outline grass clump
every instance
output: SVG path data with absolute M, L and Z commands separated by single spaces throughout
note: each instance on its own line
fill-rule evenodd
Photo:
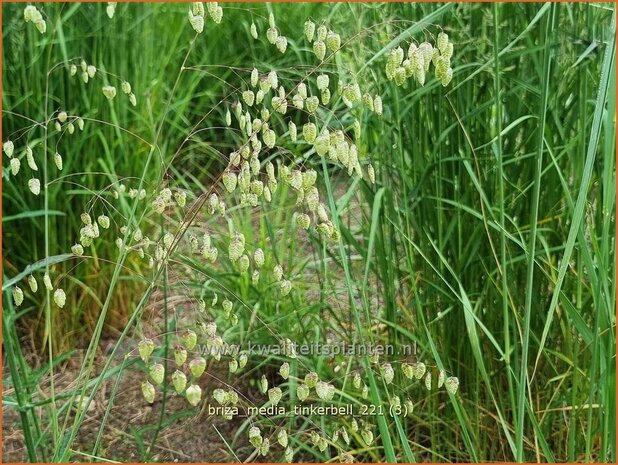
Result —
M 4 346 L 11 390 L 6 404 L 16 408 L 29 460 L 127 460 L 110 442 L 110 430 L 125 388 L 136 393 L 130 404 L 150 411 L 148 422 L 122 436 L 141 460 L 197 459 L 200 455 L 159 455 L 159 440 L 178 423 L 183 439 L 204 416 L 213 425 L 204 441 L 220 441 L 225 461 L 360 461 L 609 460 L 616 455 L 610 428 L 615 338 L 613 260 L 615 164 L 613 9 L 598 5 L 316 5 L 192 4 L 4 5 L 5 66 L 3 106 Z M 43 354 L 38 376 L 29 359 L 31 352 Z M 96 427 L 87 422 L 98 404 Z M 23 345 L 28 331 L 35 349 Z

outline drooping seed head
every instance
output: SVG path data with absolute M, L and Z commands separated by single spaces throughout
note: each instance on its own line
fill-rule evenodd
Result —
M 308 144 L 313 144 L 316 138 L 317 133 L 317 129 L 314 123 L 310 122 L 303 125 L 303 136 L 305 140 Z
M 257 268 L 261 268 L 264 264 L 265 262 L 265 258 L 263 250 L 261 248 L 257 248 L 254 252 L 253 256 L 255 265 Z
M 328 30 L 325 25 L 320 25 L 317 29 L 317 35 L 316 40 L 321 41 L 325 41 L 325 40 L 327 36 Z
M 80 244 L 74 244 L 71 248 L 72 253 L 77 256 L 82 256 L 84 253 L 84 249 L 82 245 Z
M 29 189 L 32 193 L 33 194 L 37 196 L 40 194 L 41 188 L 39 179 L 35 178 L 31 178 L 28 182 L 28 185 Z
M 290 371 L 290 367 L 288 362 L 284 362 L 281 366 L 279 370 L 279 372 L 281 376 L 284 380 L 287 380 L 289 376 Z
M 369 164 L 367 168 L 368 177 L 369 179 L 371 184 L 375 184 L 375 172 L 374 168 L 372 164 Z
M 391 364 L 389 363 L 385 363 L 380 367 L 380 371 L 383 378 L 387 385 L 388 384 L 392 383 L 395 374 Z
M 259 427 L 255 426 L 249 428 L 248 435 L 249 441 L 254 447 L 258 448 L 262 445 L 263 441 Z
M 427 372 L 425 376 L 424 383 L 427 390 L 431 390 L 432 386 L 432 380 L 431 373 L 429 372 Z
M 446 377 L 446 374 L 444 370 L 439 370 L 438 380 L 437 383 L 437 387 L 440 388 L 444 385 Z
M 253 105 L 255 100 L 255 96 L 254 92 L 250 90 L 247 90 L 242 93 L 242 96 L 244 101 L 249 107 Z
M 203 357 L 199 357 L 194 359 L 189 362 L 189 368 L 193 377 L 198 380 L 204 372 L 206 367 L 206 361 Z
M 448 393 L 452 395 L 456 394 L 457 391 L 459 386 L 459 381 L 457 377 L 450 377 L 445 380 L 444 385 Z
M 149 368 L 149 374 L 151 378 L 156 385 L 159 385 L 163 383 L 165 372 L 164 366 L 160 363 L 154 363 Z
M 259 381 L 259 385 L 260 391 L 264 394 L 267 392 L 268 388 L 268 381 L 265 375 L 262 375 Z
M 328 105 L 328 104 L 330 101 L 331 97 L 331 93 L 329 89 L 327 88 L 321 91 L 321 101 L 323 105 Z
M 280 266 L 282 265 L 276 265 L 273 270 L 273 274 L 274 276 L 276 281 L 281 281 L 281 280 L 283 276 L 283 268 Z
M 317 40 L 313 45 L 313 49 L 314 53 L 318 59 L 318 60 L 322 61 L 324 59 L 326 52 L 326 45 L 323 41 L 319 40 Z
M 270 403 L 274 406 L 276 406 L 279 402 L 282 397 L 282 390 L 278 387 L 274 387 L 268 390 L 268 396 Z
M 291 120 L 288 124 L 288 126 L 290 138 L 292 142 L 296 142 L 297 140 L 297 128 L 295 124 Z
M 264 143 L 268 148 L 272 148 L 275 146 L 276 142 L 276 135 L 274 131 L 274 130 L 269 129 L 264 132 L 262 139 Z
M 326 44 L 330 50 L 334 52 L 338 50 L 339 49 L 341 44 L 341 40 L 339 34 L 336 33 L 332 31 L 329 31 L 326 37 Z
M 197 334 L 193 331 L 189 329 L 186 329 L 180 336 L 183 346 L 187 348 L 187 350 L 191 350 L 196 346 L 197 342 Z
M 185 374 L 181 371 L 177 370 L 172 374 L 172 382 L 176 391 L 178 394 L 182 394 L 185 390 L 187 383 L 187 378 Z
M 203 32 L 204 28 L 204 16 L 202 15 L 196 15 L 191 11 L 193 10 L 189 10 L 188 17 L 190 24 L 196 33 L 200 34 Z
M 449 41 L 448 40 L 448 36 L 445 32 L 440 32 L 437 37 L 436 44 L 437 47 L 440 52 L 443 53 L 447 46 Z
M 200 387 L 196 384 L 192 384 L 187 388 L 185 393 L 188 403 L 193 406 L 197 406 L 201 400 L 201 396 L 202 392 Z
M 310 216 L 304 213 L 301 213 L 296 215 L 296 222 L 298 226 L 305 230 L 309 229 L 311 222 Z
M 317 96 L 312 96 L 307 98 L 305 102 L 307 111 L 310 114 L 316 113 L 315 112 L 319 106 L 319 100 Z
M 143 382 L 142 381 L 141 388 L 144 399 L 149 403 L 153 403 L 154 402 L 155 394 L 155 389 L 153 385 L 148 381 L 147 380 Z
M 104 215 L 100 215 L 97 219 L 98 224 L 104 229 L 108 229 L 110 225 L 110 220 L 108 216 Z M 90 223 L 85 223 L 88 224 Z
M 296 392 L 296 394 L 298 398 L 301 402 L 305 400 L 309 396 L 310 390 L 310 388 L 305 384 L 298 384 Z
M 38 289 L 38 283 L 35 277 L 32 274 L 28 276 L 27 280 L 30 288 L 33 293 L 36 293 Z
M 319 90 L 323 90 L 329 87 L 329 76 L 325 74 L 320 74 L 317 78 L 317 86 Z
M 11 175 L 15 176 L 19 173 L 21 165 L 19 158 L 11 158 L 9 163 L 10 165 Z
M 249 257 L 245 254 L 243 254 L 240 258 L 238 264 L 239 269 L 240 273 L 244 273 L 249 269 L 250 263 Z
M 315 386 L 316 393 L 320 399 L 328 401 L 332 399 L 335 393 L 335 389 L 333 385 L 322 381 L 318 381 Z
M 183 346 L 179 345 L 177 345 L 174 350 L 174 354 L 175 362 L 177 366 L 183 366 L 187 359 L 187 351 Z
M 54 162 L 58 170 L 61 171 L 63 168 L 63 160 L 61 155 L 57 152 L 54 155 Z
M 368 429 L 363 429 L 361 432 L 361 437 L 362 437 L 364 441 L 368 446 L 372 444 L 374 437 L 372 431 Z
M 22 290 L 20 287 L 16 286 L 12 288 L 12 294 L 14 303 L 16 307 L 18 307 L 22 305 L 24 299 L 24 295 Z
M 309 42 L 312 42 L 313 40 L 314 35 L 315 31 L 315 23 L 310 20 L 306 20 L 304 24 L 304 32 L 306 37 Z
M 13 157 L 14 151 L 14 143 L 10 140 L 8 140 L 3 143 L 3 150 L 9 159 Z
M 287 38 L 283 36 L 278 36 L 276 40 L 275 44 L 277 48 L 282 54 L 285 53 L 287 46 Z
M 446 87 L 451 82 L 453 74 L 453 72 L 452 68 L 449 67 L 445 72 L 443 77 L 441 79 L 441 83 L 443 87 Z
M 319 381 L 319 377 L 316 372 L 310 372 L 305 375 L 304 381 L 305 383 L 310 389 L 315 387 L 318 381 Z
M 108 85 L 102 87 L 102 91 L 105 96 L 108 100 L 111 100 L 115 98 L 117 92 L 115 87 L 110 85 Z
M 28 164 L 28 165 L 32 171 L 38 171 L 39 169 L 34 158 L 34 154 L 32 153 L 32 149 L 28 146 L 26 146 L 26 160 Z
M 278 36 L 278 31 L 277 29 L 273 27 L 269 27 L 266 33 L 267 39 L 270 43 L 274 45 L 276 43 Z
M 237 184 L 237 176 L 235 173 L 228 170 L 224 173 L 222 178 L 224 185 L 226 189 L 229 193 L 233 192 L 236 188 Z

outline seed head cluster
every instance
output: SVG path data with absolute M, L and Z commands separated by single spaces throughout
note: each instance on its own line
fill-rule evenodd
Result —
M 291 301 L 304 288 L 297 269 L 275 253 L 271 244 L 257 241 L 252 227 L 236 223 L 238 212 L 266 216 L 271 205 L 290 205 L 285 211 L 294 234 L 302 238 L 317 238 L 327 246 L 340 242 L 341 234 L 331 210 L 337 202 L 325 201 L 323 171 L 313 167 L 323 165 L 371 188 L 377 181 L 377 173 L 369 158 L 372 148 L 364 130 L 368 121 L 378 121 L 387 108 L 372 82 L 332 66 L 348 42 L 330 24 L 305 20 L 301 37 L 288 39 L 271 12 L 263 25 L 256 17 L 249 25 L 249 35 L 279 56 L 295 44 L 315 68 L 304 75 L 257 64 L 238 72 L 239 81 L 221 102 L 222 128 L 235 135 L 223 151 L 224 165 L 216 182 L 203 193 L 194 193 L 186 186 L 175 186 L 167 180 L 152 188 L 120 179 L 97 195 L 106 201 L 89 203 L 76 218 L 79 223 L 69 246 L 72 258 L 84 261 L 96 256 L 99 240 L 116 244 L 117 257 L 135 256 L 155 273 L 181 259 L 203 269 L 224 269 L 257 293 L 275 292 L 277 301 Z M 172 334 L 172 347 L 167 351 L 163 337 L 142 337 L 132 351 L 144 371 L 140 386 L 145 402 L 154 403 L 163 391 L 171 391 L 196 408 L 210 392 L 215 403 L 222 407 L 249 406 L 230 385 L 205 390 L 213 365 L 223 359 L 230 378 L 248 374 L 249 355 L 232 343 L 234 335 L 243 329 L 239 316 L 251 309 L 231 290 L 222 286 L 209 297 L 204 290 L 211 284 L 208 280 L 195 296 L 188 292 L 189 323 Z M 302 404 L 329 404 L 342 395 L 370 398 L 365 369 L 371 369 L 389 391 L 389 404 L 412 415 L 414 403 L 407 392 L 412 385 L 423 385 L 427 390 L 444 389 L 450 395 L 456 395 L 460 380 L 420 361 L 408 362 L 373 359 L 371 365 L 350 371 L 350 383 L 337 372 L 343 368 L 338 364 L 327 378 L 326 371 L 299 365 L 293 341 L 285 337 L 280 341 L 282 362 L 275 377 L 259 375 L 253 380 L 265 406 L 275 407 L 295 398 Z M 83 132 L 89 119 L 58 108 L 44 124 L 59 139 L 47 158 L 38 140 L 6 139 L 1 146 L 9 162 L 9 174 L 17 180 L 26 172 L 25 184 L 33 196 L 48 195 L 39 177 L 48 163 L 56 175 L 70 174 L 73 163 L 61 137 Z M 253 422 L 247 430 L 248 441 L 261 456 L 267 456 L 272 448 L 281 447 L 286 461 L 293 461 L 292 445 L 298 440 L 311 443 L 323 453 L 331 447 L 342 462 L 353 461 L 353 449 L 371 447 L 375 440 L 374 427 L 369 421 L 352 419 L 328 432 L 311 430 L 290 443 L 294 430 Z M 386 77 L 399 87 L 411 78 L 422 86 L 432 65 L 437 79 L 446 87 L 452 79 L 453 44 L 445 32 L 439 32 L 433 45 L 428 42 L 395 47 L 387 53 Z M 83 60 L 69 60 L 65 66 L 80 86 L 100 79 L 99 97 L 107 107 L 125 99 L 134 107 L 138 102 L 131 82 Z M 223 22 L 223 8 L 216 2 L 191 2 L 188 7 L 188 32 L 198 41 L 207 28 Z M 70 306 L 71 295 L 57 285 L 62 279 L 48 266 L 43 275 L 44 292 L 60 312 Z M 40 293 L 36 275 L 30 274 L 22 285 L 13 285 L 11 291 L 15 307 Z M 42 34 L 47 31 L 42 12 L 30 5 L 24 9 L 24 21 L 33 23 Z M 118 215 L 120 205 L 128 203 L 142 209 L 144 221 Z M 108 2 L 105 11 L 110 20 L 116 15 L 117 2 Z M 237 413 L 223 408 L 221 416 L 230 421 Z M 219 222 L 228 225 L 224 234 L 211 226 Z

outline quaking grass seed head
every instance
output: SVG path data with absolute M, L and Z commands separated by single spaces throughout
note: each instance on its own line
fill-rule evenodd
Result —
M 195 379 L 199 379 L 204 372 L 206 367 L 206 361 L 203 357 L 199 357 L 190 361 L 189 366 L 192 375 Z
M 384 363 L 380 368 L 381 374 L 386 384 L 388 384 L 392 383 L 395 374 L 391 364 L 389 363 Z
M 301 402 L 307 399 L 309 395 L 310 391 L 310 388 L 305 384 L 298 384 L 297 386 L 296 393 L 297 397 Z
M 438 380 L 437 383 L 437 387 L 440 388 L 444 385 L 446 377 L 446 374 L 444 370 L 439 370 Z
M 14 303 L 16 307 L 18 307 L 22 305 L 24 299 L 24 295 L 22 290 L 19 286 L 15 286 L 12 290 L 12 294 Z
M 180 338 L 183 345 L 183 346 L 187 348 L 187 350 L 193 350 L 197 343 L 197 335 L 194 331 L 190 329 L 186 329 L 181 335 Z
M 253 427 L 249 428 L 248 435 L 249 441 L 255 448 L 259 448 L 262 444 L 263 440 L 260 429 L 256 426 L 251 426 Z
M 19 158 L 11 158 L 9 163 L 11 172 L 12 175 L 15 176 L 19 173 L 21 165 Z
M 183 346 L 179 345 L 177 345 L 174 350 L 174 356 L 175 362 L 178 367 L 183 366 L 187 359 L 187 351 Z
M 259 381 L 259 388 L 261 393 L 266 394 L 266 393 L 268 389 L 268 380 L 265 375 L 262 375 Z
M 53 289 L 53 287 L 50 276 L 47 272 L 44 274 L 43 281 L 45 286 L 48 291 L 52 291 Z
M 326 26 L 324 25 L 320 25 L 317 29 L 317 38 L 315 38 L 319 41 L 325 41 L 327 36 L 328 30 Z
M 190 9 L 189 12 L 188 17 L 190 24 L 196 33 L 200 34 L 203 32 L 204 28 L 204 17 L 199 15 L 195 15 Z
M 316 393 L 321 400 L 330 401 L 334 396 L 335 392 L 335 388 L 332 384 L 322 381 L 318 381 L 315 386 Z
M 306 20 L 304 24 L 304 32 L 306 37 L 309 42 L 312 42 L 314 37 L 315 29 L 315 23 L 310 20 Z
M 27 163 L 30 168 L 34 171 L 38 171 L 38 167 L 37 166 L 34 158 L 32 149 L 28 146 L 27 146 L 25 151 Z
M 340 35 L 332 31 L 329 31 L 326 38 L 326 44 L 330 50 L 334 52 L 338 50 L 340 48 L 341 44 L 341 40 Z
M 63 168 L 63 160 L 61 155 L 57 152 L 54 155 L 54 162 L 58 170 L 61 171 Z
M 102 91 L 105 97 L 109 100 L 113 100 L 116 96 L 117 91 L 115 87 L 110 85 L 109 85 L 102 87 Z
M 190 405 L 194 406 L 194 407 L 198 405 L 201 399 L 202 392 L 200 387 L 195 384 L 191 384 L 186 390 L 185 395 Z
M 274 387 L 268 390 L 268 396 L 270 403 L 274 406 L 278 405 L 278 404 L 282 397 L 282 390 L 278 387 Z
M 267 30 L 266 34 L 268 42 L 274 45 L 276 43 L 278 36 L 278 31 L 277 29 L 273 27 L 269 27 Z
M 14 152 L 14 143 L 10 140 L 8 140 L 3 143 L 3 150 L 6 155 L 10 160 L 13 156 Z
M 149 403 L 153 403 L 154 402 L 155 394 L 155 389 L 153 385 L 148 381 L 147 380 L 143 382 L 142 381 L 141 388 L 144 399 Z
M 317 77 L 316 81 L 318 89 L 321 90 L 328 88 L 329 84 L 329 76 L 325 74 L 321 74 Z
M 181 394 L 185 391 L 187 383 L 187 378 L 185 374 L 181 371 L 177 370 L 172 374 L 172 382 L 177 393 Z
M 281 366 L 279 370 L 279 373 L 281 377 L 285 380 L 287 380 L 289 376 L 290 372 L 290 367 L 288 362 L 284 362 Z
M 35 277 L 32 274 L 28 276 L 27 280 L 30 288 L 33 293 L 36 293 L 38 289 L 38 283 Z
M 278 36 L 275 43 L 277 48 L 282 54 L 286 52 L 287 46 L 287 38 L 283 36 Z
M 315 113 L 315 112 L 319 106 L 319 100 L 317 96 L 312 96 L 307 98 L 305 102 L 306 108 L 308 113 L 311 114 Z
M 314 53 L 318 59 L 318 60 L 322 61 L 324 59 L 326 52 L 326 45 L 323 41 L 319 40 L 318 40 L 313 43 L 313 49 Z
M 154 350 L 155 346 L 152 340 L 148 338 L 143 338 L 138 344 L 138 350 L 140 357 L 144 362 L 148 362 L 149 359 Z
M 445 380 L 444 385 L 448 393 L 452 395 L 455 395 L 458 389 L 459 385 L 459 381 L 457 377 L 450 377 Z
M 41 187 L 39 179 L 35 178 L 31 178 L 28 182 L 28 186 L 30 191 L 36 196 L 40 195 Z
M 164 366 L 160 363 L 154 363 L 149 368 L 149 373 L 150 377 L 157 386 L 163 383 L 165 372 Z

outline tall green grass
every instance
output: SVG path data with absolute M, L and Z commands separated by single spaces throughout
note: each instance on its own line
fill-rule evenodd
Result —
M 239 325 L 228 334 L 236 340 L 270 343 L 279 336 L 301 343 L 320 342 L 331 336 L 348 341 L 417 345 L 417 357 L 460 378 L 460 390 L 455 396 L 416 388 L 413 418 L 377 417 L 376 444 L 358 451 L 357 459 L 376 461 L 615 461 L 615 426 L 615 12 L 612 4 L 335 4 L 224 4 L 224 24 L 192 43 L 184 6 L 169 4 L 120 4 L 113 22 L 104 15 L 105 4 L 60 4 L 44 6 L 55 32 L 44 36 L 23 24 L 21 4 L 3 4 L 3 139 L 28 124 L 19 114 L 42 122 L 49 111 L 62 107 L 86 117 L 92 137 L 75 138 L 64 171 L 85 173 L 53 183 L 43 206 L 3 171 L 3 315 L 4 385 L 15 389 L 2 403 L 18 411 L 28 460 L 124 459 L 103 455 L 104 431 L 122 381 L 137 365 L 134 359 L 120 360 L 121 349 L 143 334 L 143 318 L 154 289 L 162 289 L 163 333 L 177 329 L 168 296 L 192 290 L 205 296 L 223 288 L 242 302 Z M 306 18 L 325 19 L 347 39 L 349 55 L 328 65 L 332 71 L 349 69 L 377 87 L 386 105 L 383 118 L 363 118 L 363 146 L 376 167 L 377 185 L 350 179 L 328 164 L 307 156 L 303 161 L 323 174 L 326 201 L 342 233 L 337 244 L 325 244 L 316 236 L 300 239 L 288 214 L 293 206 L 282 197 L 257 219 L 241 209 L 229 212 L 251 242 L 265 246 L 298 278 L 300 289 L 288 300 L 278 300 L 274 292 L 255 288 L 228 265 L 213 270 L 179 250 L 172 267 L 183 270 L 184 283 L 174 282 L 167 267 L 154 277 L 129 256 L 109 264 L 106 258 L 117 255 L 113 243 L 96 245 L 92 259 L 78 265 L 62 256 L 78 228 L 90 194 L 122 178 L 137 186 L 170 180 L 199 194 L 209 191 L 223 166 L 221 157 L 237 140 L 217 129 L 225 108 L 218 103 L 245 70 L 275 68 L 299 79 L 315 64 L 298 32 Z M 384 78 L 385 52 L 399 40 L 420 36 L 432 24 L 442 25 L 456 45 L 453 82 L 445 89 L 436 81 L 399 88 Z M 63 313 L 32 299 L 17 312 L 11 303 L 10 281 L 32 263 L 46 259 L 37 265 L 70 277 L 69 304 Z M 109 104 L 96 88 L 73 85 L 63 69 L 47 72 L 70 58 L 82 57 L 128 79 L 138 92 L 138 108 Z M 77 398 L 94 395 L 109 378 L 115 382 L 92 449 L 78 442 L 87 409 L 72 410 Z M 284 57 L 272 57 L 264 46 L 248 38 L 251 20 L 264 21 L 271 10 L 291 41 Z M 332 427 L 327 418 L 278 419 L 300 433 L 290 440 L 300 459 L 326 461 L 336 458 L 307 444 L 302 433 Z M 326 359 L 306 357 L 292 363 L 288 386 L 294 393 L 295 377 L 311 368 L 327 379 L 344 379 L 355 367 L 350 363 L 337 374 Z M 86 349 L 76 389 L 55 393 L 53 379 L 76 349 Z M 139 439 L 142 461 L 151 460 L 156 437 L 174 420 L 163 404 L 152 435 Z M 370 400 L 377 404 L 387 403 L 394 391 L 367 369 Z M 283 359 L 274 356 L 252 361 L 251 374 L 274 372 Z M 113 352 L 95 374 L 94 359 L 102 339 L 113 338 Z M 40 367 L 28 365 L 28 335 L 47 361 Z M 233 461 L 249 423 L 242 423 L 237 437 L 224 438 Z M 187 141 L 189 130 L 204 119 L 213 129 Z M 126 218 L 140 215 L 136 203 L 125 202 L 119 207 Z M 338 402 L 361 402 L 341 390 Z M 407 391 L 407 380 L 398 376 L 395 383 Z M 369 59 L 350 64 L 351 55 Z

